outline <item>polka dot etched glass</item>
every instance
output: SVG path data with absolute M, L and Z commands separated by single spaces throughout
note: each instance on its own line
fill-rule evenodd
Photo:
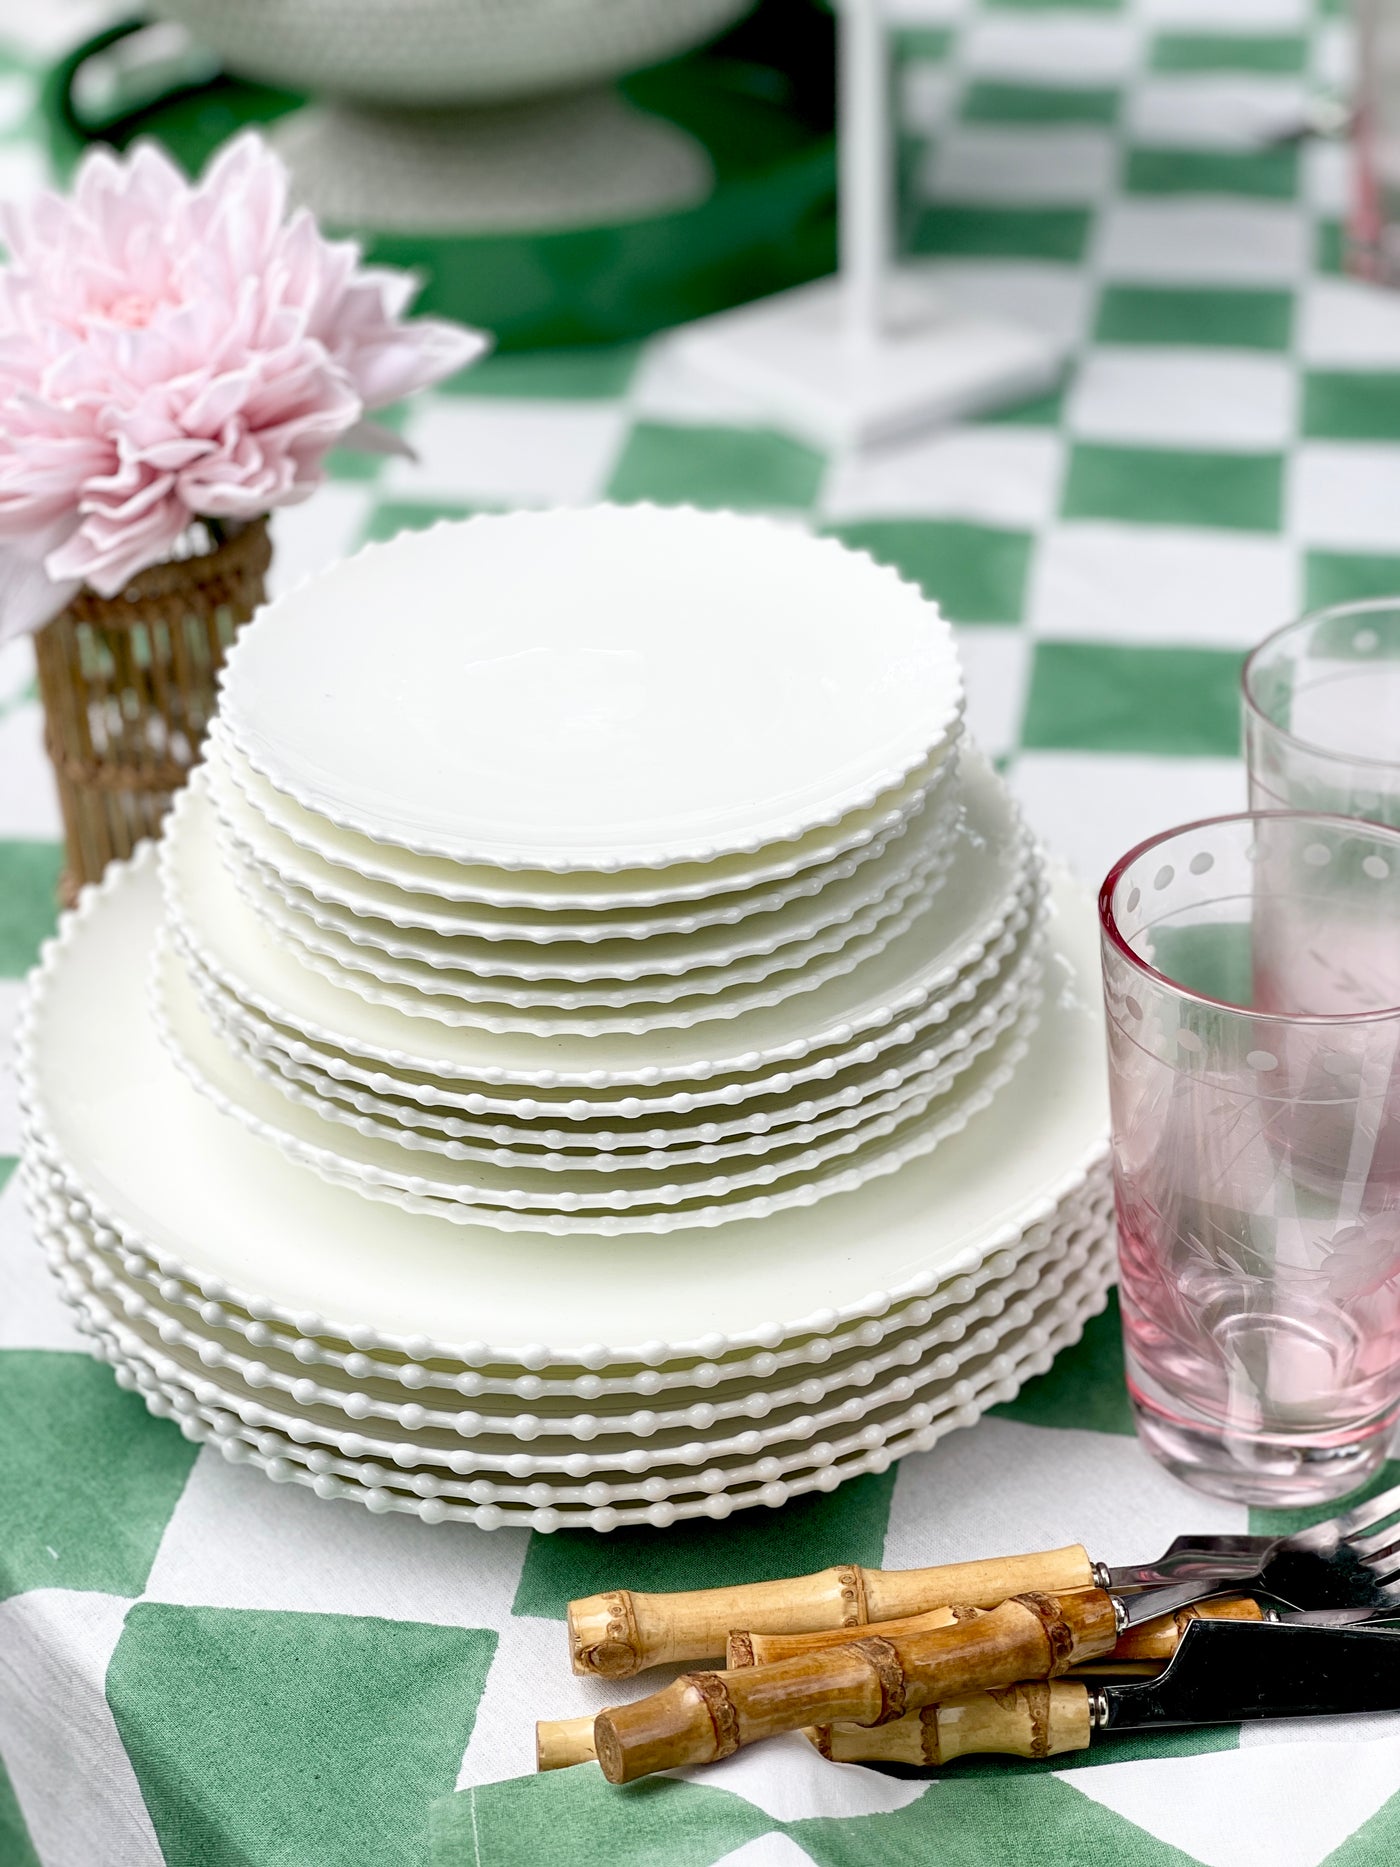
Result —
M 1330 816 L 1261 812 L 1207 821 L 1164 833 L 1127 854 L 1108 875 L 1100 896 L 1127 1378 L 1141 1438 L 1177 1476 L 1204 1490 L 1263 1505 L 1307 1505 L 1344 1494 L 1378 1467 L 1400 1404 L 1400 832 Z
M 1340 814 L 1400 827 L 1400 598 L 1340 605 L 1312 613 L 1272 634 L 1248 657 L 1243 674 L 1244 738 L 1250 785 L 1249 805 L 1256 810 L 1292 809 Z

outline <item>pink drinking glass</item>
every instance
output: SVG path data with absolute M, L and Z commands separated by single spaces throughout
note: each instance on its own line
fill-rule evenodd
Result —
M 1341 814 L 1400 827 L 1400 597 L 1339 605 L 1310 613 L 1270 634 L 1246 659 L 1242 680 L 1245 752 L 1249 775 L 1249 805 L 1254 810 L 1286 809 Z
M 1141 1439 L 1170 1470 L 1197 1488 L 1256 1504 L 1305 1506 L 1341 1495 L 1368 1477 L 1382 1461 L 1400 1403 L 1400 833 L 1336 816 L 1255 812 L 1190 824 L 1152 838 L 1123 857 L 1106 878 L 1099 899 L 1108 1034 L 1123 1325 L 1129 1388 Z

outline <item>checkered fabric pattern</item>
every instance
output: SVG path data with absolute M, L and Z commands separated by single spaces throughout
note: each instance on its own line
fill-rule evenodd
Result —
M 743 1754 L 706 1773 L 611 1792 L 593 1767 L 531 1779 L 533 1718 L 579 1712 L 608 1696 L 567 1673 L 565 1600 L 620 1581 L 656 1589 L 774 1576 L 850 1560 L 896 1567 L 1081 1540 L 1105 1561 L 1149 1558 L 1180 1530 L 1230 1531 L 1280 1522 L 1181 1491 L 1139 1452 L 1131 1433 L 1112 1311 L 1012 1405 L 893 1470 L 789 1507 L 679 1531 L 542 1537 L 380 1517 L 284 1488 L 189 1445 L 88 1359 L 34 1249 L 9 1158 L 0 1158 L 0 1860 L 8 1867 L 340 1867 L 589 1860 L 629 1867 L 843 1867 L 850 1862 L 1087 1863 L 1094 1867 L 1381 1867 L 1400 1849 L 1400 1717 L 1111 1742 L 1051 1766 L 971 1759 L 931 1783 L 823 1763 L 798 1737 Z M 1347 24 L 1310 0 L 923 0 L 900 8 L 907 249 L 970 302 L 1023 312 L 1073 339 L 1075 362 L 1061 394 L 859 459 L 828 458 L 680 372 L 665 339 L 611 354 L 499 357 L 406 414 L 417 463 L 347 460 L 315 501 L 276 520 L 277 578 L 284 585 L 367 539 L 478 508 L 614 497 L 736 506 L 798 516 L 872 550 L 920 581 L 958 623 L 975 732 L 1008 769 L 1036 825 L 1089 882 L 1129 843 L 1169 822 L 1239 805 L 1236 676 L 1243 648 L 1301 605 L 1400 589 L 1400 301 L 1346 280 L 1338 268 L 1348 162 L 1342 147 L 1273 142 L 1311 89 L 1347 83 Z M 0 1028 L 52 918 L 59 834 L 26 644 L 0 652 Z M 40 8 L 9 1 L 13 38 L 0 58 L 0 192 L 29 186 L 42 172 L 33 96 L 44 59 L 89 23 L 69 0 Z M 0 1157 L 18 1148 L 12 1083 L 0 1077 Z

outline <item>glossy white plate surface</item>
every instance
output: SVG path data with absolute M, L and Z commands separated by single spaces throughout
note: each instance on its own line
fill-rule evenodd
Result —
M 1033 1014 L 1002 1036 L 950 1092 L 938 1077 L 901 1107 L 807 1148 L 784 1148 L 775 1158 L 723 1164 L 723 1171 L 701 1164 L 641 1173 L 625 1163 L 608 1177 L 499 1166 L 409 1148 L 405 1136 L 378 1125 L 347 1128 L 280 1094 L 229 1050 L 200 1010 L 199 999 L 176 953 L 162 944 L 154 971 L 152 1007 L 162 1041 L 195 1087 L 250 1132 L 323 1177 L 407 1209 L 507 1231 L 534 1230 L 586 1239 L 626 1232 L 660 1234 L 733 1224 L 836 1196 L 934 1150 L 983 1111 L 1010 1079 L 1025 1053 Z
M 927 819 L 936 819 L 950 837 L 958 821 L 957 747 L 940 762 L 934 783 L 911 799 L 909 810 L 876 834 L 827 860 L 766 883 L 633 906 L 501 905 L 489 900 L 457 900 L 439 893 L 416 892 L 327 861 L 270 826 L 228 776 L 227 757 L 216 729 L 208 738 L 204 773 L 219 822 L 220 845 L 250 866 L 291 906 L 315 910 L 343 931 L 379 936 L 380 943 L 468 939 L 506 949 L 493 955 L 496 968 L 526 978 L 548 974 L 571 944 L 612 946 L 625 964 L 625 942 L 646 942 L 718 928 L 761 927 L 762 920 L 851 879 L 888 854 L 894 868 L 902 861 L 896 844 Z M 864 885 L 871 898 L 882 891 L 883 878 L 873 882 L 867 874 Z
M 791 841 L 768 844 L 755 851 L 663 867 L 563 872 L 461 863 L 378 842 L 337 825 L 276 789 L 250 765 L 233 741 L 226 720 L 216 717 L 207 740 L 208 756 L 266 826 L 271 838 L 257 838 L 257 847 L 273 856 L 288 842 L 359 884 L 378 883 L 405 895 L 536 914 L 666 910 L 793 881 L 897 831 L 935 799 L 954 765 L 951 756 L 961 732 L 960 718 L 930 758 L 869 805 Z
M 916 588 L 860 552 L 768 519 L 647 506 L 485 514 L 369 546 L 270 604 L 238 636 L 222 678 L 227 732 L 253 766 L 304 807 L 371 839 L 464 863 L 562 871 L 665 866 L 792 840 L 872 804 L 945 741 L 960 716 L 963 692 L 950 628 Z
M 769 1124 L 760 1132 L 745 1128 L 729 1138 L 661 1140 L 650 1146 L 620 1145 L 616 1133 L 603 1130 L 594 1146 L 586 1129 L 571 1136 L 565 1148 L 543 1142 L 523 1123 L 505 1134 L 478 1134 L 464 1120 L 362 1093 L 351 1100 L 331 1078 L 312 1083 L 297 1065 L 281 1071 L 242 1045 L 237 1032 L 211 1018 L 221 1040 L 263 1081 L 326 1121 L 348 1125 L 364 1135 L 400 1142 L 404 1146 L 513 1169 L 612 1174 L 643 1168 L 664 1173 L 675 1168 L 709 1165 L 723 1172 L 727 1163 L 815 1142 L 911 1104 L 919 1096 L 953 1094 L 958 1078 L 1027 1011 L 1037 995 L 1028 991 L 925 1070 L 910 1072 L 888 1087 L 801 1120 Z
M 1113 1201 L 1110 1176 L 1101 1172 L 1019 1241 L 920 1299 L 899 1305 L 884 1314 L 768 1350 L 744 1351 L 718 1360 L 542 1374 L 503 1364 L 485 1371 L 444 1355 L 417 1362 L 387 1347 L 368 1353 L 262 1313 L 267 1306 L 250 1297 L 259 1314 L 231 1301 L 211 1302 L 185 1266 L 177 1276 L 144 1248 L 94 1222 L 75 1182 L 34 1154 L 25 1162 L 21 1180 L 38 1233 L 66 1257 L 81 1255 L 94 1290 L 112 1293 L 120 1309 L 172 1320 L 198 1336 L 214 1363 L 227 1351 L 258 1355 L 268 1370 L 335 1382 L 360 1400 L 350 1411 L 367 1413 L 372 1398 L 459 1406 L 464 1398 L 500 1412 L 531 1408 L 578 1413 L 590 1409 L 703 1407 L 736 1396 L 763 1396 L 790 1383 L 812 1405 L 831 1387 L 873 1379 L 875 1358 L 895 1354 L 909 1361 L 962 1340 L 970 1327 L 1033 1292 L 1045 1267 L 1058 1260 L 1081 1234 L 1106 1235 Z M 691 1413 L 691 1424 L 701 1430 L 710 1419 Z
M 1067 890 L 1055 925 L 1046 1009 L 1024 1064 L 1001 1096 L 956 1142 L 849 1197 L 657 1246 L 654 1237 L 599 1239 L 585 1254 L 568 1240 L 460 1226 L 366 1201 L 288 1162 L 202 1100 L 165 1055 L 146 1011 L 146 973 L 161 909 L 151 848 L 86 896 L 34 978 L 18 1051 L 22 1085 L 40 1143 L 79 1174 L 103 1223 L 131 1229 L 174 1261 L 196 1261 L 211 1290 L 235 1285 L 294 1315 L 316 1315 L 349 1341 L 434 1336 L 474 1363 L 500 1357 L 542 1369 L 553 1360 L 596 1367 L 614 1359 L 655 1362 L 832 1329 L 841 1316 L 878 1315 L 1017 1239 L 1080 1187 L 1106 1154 L 1107 1110 L 1096 939 L 1090 903 Z
M 358 998 L 301 965 L 247 907 L 225 871 L 213 839 L 200 833 L 200 793 L 183 791 L 171 813 L 162 850 L 162 875 L 171 927 L 208 973 L 262 1017 L 335 1049 L 427 1075 L 460 1076 L 479 1084 L 509 1082 L 544 1088 L 645 1088 L 762 1071 L 859 1038 L 917 1013 L 978 958 L 1016 908 L 1034 863 L 1007 789 L 984 762 L 966 761 L 967 829 L 957 859 L 928 914 L 868 962 L 810 993 L 717 1026 L 577 1038 L 443 1025 Z

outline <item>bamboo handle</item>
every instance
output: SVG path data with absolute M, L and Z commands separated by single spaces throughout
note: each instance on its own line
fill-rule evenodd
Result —
M 1024 1594 L 970 1620 L 890 1639 L 870 1637 L 735 1673 L 693 1672 L 647 1698 L 598 1714 L 594 1735 L 598 1759 L 608 1780 L 620 1784 L 658 1771 L 717 1760 L 756 1740 L 811 1724 L 886 1724 L 926 1705 L 966 1693 L 1059 1675 L 1077 1660 L 1095 1657 L 1112 1649 L 1116 1633 L 1112 1599 L 1100 1589 L 1062 1595 Z
M 1112 1651 L 1115 1661 L 1167 1660 L 1174 1652 L 1181 1633 L 1191 1618 L 1261 1620 L 1262 1611 L 1257 1603 L 1244 1597 L 1209 1601 L 1142 1625 L 1119 1638 Z M 730 1633 L 726 1651 L 727 1668 L 736 1670 L 788 1658 L 797 1653 L 815 1651 L 848 1641 L 851 1636 L 843 1630 L 825 1630 L 812 1633 L 773 1634 L 739 1631 Z M 979 1610 L 957 1606 L 933 1608 L 926 1613 L 888 1622 L 869 1624 L 864 1633 L 885 1638 L 924 1631 L 975 1615 Z
M 955 1602 L 990 1608 L 1024 1591 L 1060 1594 L 1093 1586 L 1092 1564 L 1084 1547 L 1076 1545 L 1039 1553 L 905 1571 L 880 1571 L 847 1564 L 804 1577 L 691 1592 L 649 1594 L 622 1589 L 570 1602 L 568 1612 L 571 1661 L 575 1673 L 623 1679 L 660 1663 L 708 1659 L 723 1654 L 730 1629 L 743 1628 L 769 1633 L 793 1633 L 853 1627 L 910 1616 Z
M 858 1763 L 880 1762 L 935 1767 L 966 1754 L 1000 1753 L 1039 1759 L 1089 1747 L 1092 1729 L 1089 1688 L 1072 1680 L 1018 1683 L 996 1691 L 971 1694 L 929 1706 L 885 1726 L 825 1725 L 808 1728 L 805 1734 L 822 1755 L 834 1761 Z
M 596 1755 L 594 1740 L 594 1715 L 586 1715 L 568 1719 L 538 1721 L 536 1725 L 536 1772 L 544 1772 L 567 1767 L 594 1759 Z

